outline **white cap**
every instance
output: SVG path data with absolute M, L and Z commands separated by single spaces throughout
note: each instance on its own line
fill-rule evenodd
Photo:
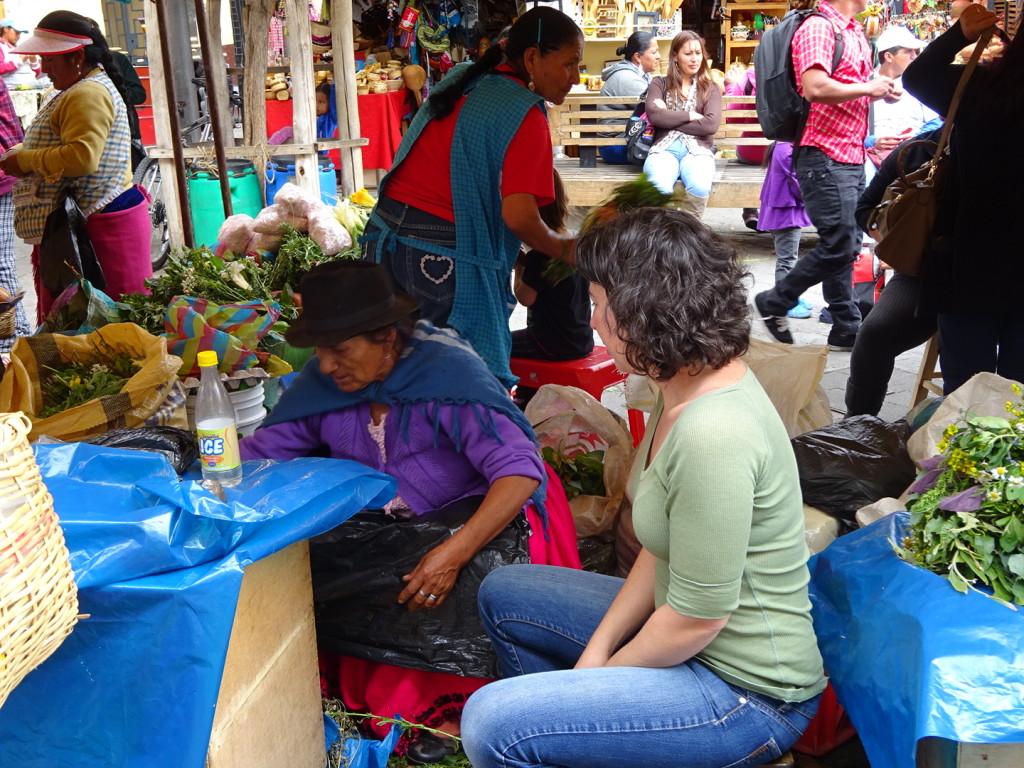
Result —
M 915 36 L 910 30 L 905 27 L 899 26 L 890 26 L 883 31 L 876 41 L 876 47 L 879 52 L 890 50 L 894 48 L 903 48 L 917 50 L 924 48 L 926 44 Z

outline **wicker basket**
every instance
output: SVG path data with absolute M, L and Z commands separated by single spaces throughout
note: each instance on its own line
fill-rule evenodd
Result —
M 52 498 L 42 480 L 27 437 L 31 430 L 31 422 L 22 412 L 0 415 L 0 650 L 0 705 L 27 674 L 51 655 L 73 629 L 78 613 L 77 592 L 62 531 L 53 509 Z

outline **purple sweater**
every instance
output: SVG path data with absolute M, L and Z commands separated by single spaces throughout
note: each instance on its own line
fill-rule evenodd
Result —
M 419 408 L 414 408 L 409 418 L 407 443 L 400 435 L 398 408 L 390 408 L 385 424 L 386 465 L 380 459 L 380 452 L 367 427 L 371 420 L 369 403 L 358 406 L 264 427 L 240 441 L 241 459 L 287 459 L 308 456 L 319 447 L 326 446 L 332 458 L 348 459 L 388 474 L 398 480 L 397 493 L 417 515 L 437 509 L 465 497 L 485 494 L 495 479 L 505 476 L 525 476 L 541 481 L 545 474 L 537 448 L 520 428 L 501 414 L 491 412 L 502 443 L 488 436 L 480 426 L 473 405 L 439 405 L 441 426 L 435 447 L 432 420 L 424 417 Z M 457 451 L 450 435 L 452 414 L 458 411 L 462 452 Z

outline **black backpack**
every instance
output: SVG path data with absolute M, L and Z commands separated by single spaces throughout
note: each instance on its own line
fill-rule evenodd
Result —
M 778 25 L 765 32 L 754 52 L 754 67 L 757 77 L 755 100 L 756 111 L 763 134 L 767 139 L 779 141 L 798 142 L 803 132 L 811 106 L 798 92 L 791 50 L 794 34 L 801 24 L 813 14 L 828 19 L 823 13 L 815 10 L 790 10 Z M 835 33 L 835 46 L 830 75 L 834 73 L 844 53 L 844 44 L 841 30 Z
M 638 102 L 626 125 L 624 133 L 626 141 L 626 152 L 628 163 L 643 167 L 653 143 L 654 128 L 647 119 L 645 103 L 647 91 L 639 96 Z

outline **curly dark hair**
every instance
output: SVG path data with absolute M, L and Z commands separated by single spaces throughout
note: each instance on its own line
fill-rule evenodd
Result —
M 640 208 L 594 226 L 578 239 L 575 256 L 582 276 L 606 290 L 610 310 L 614 313 L 619 337 L 624 343 L 628 365 L 656 380 L 665 382 L 687 367 L 695 373 L 708 366 L 718 370 L 747 350 L 750 330 L 745 282 L 751 275 L 739 264 L 735 249 L 689 214 L 660 208 Z

